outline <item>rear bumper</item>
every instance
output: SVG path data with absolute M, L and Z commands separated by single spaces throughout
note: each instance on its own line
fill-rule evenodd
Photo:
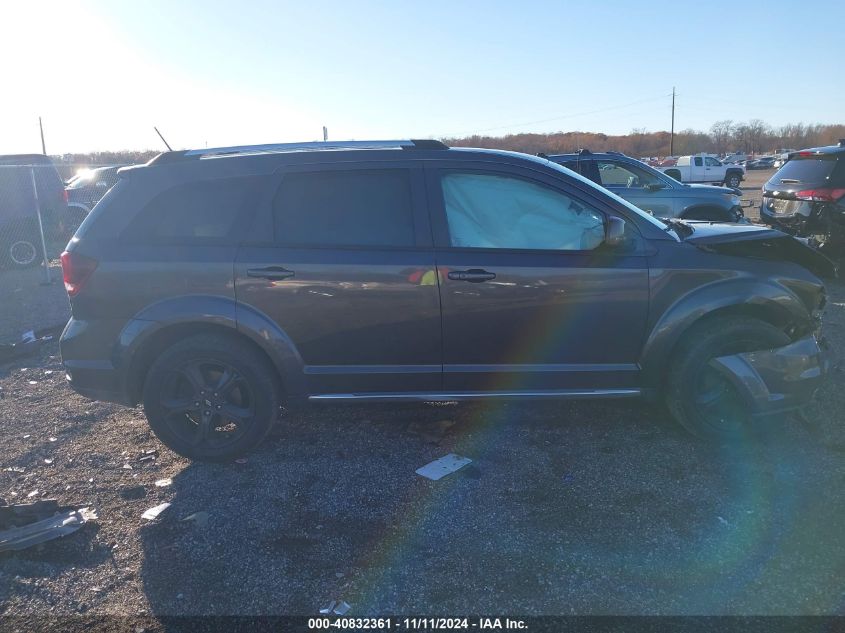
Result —
M 812 398 L 828 371 L 829 361 L 826 353 L 815 336 L 811 335 L 780 348 L 744 353 L 716 358 L 711 361 L 711 365 L 727 377 L 746 399 L 754 415 L 765 415 L 795 409 L 807 404 Z
M 103 324 L 99 323 L 95 327 L 91 322 L 72 318 L 65 327 L 60 340 L 62 359 L 66 372 L 66 377 L 71 387 L 79 394 L 92 399 L 132 406 L 136 404 L 131 397 L 127 386 L 126 371 L 116 365 L 104 346 L 103 333 Z

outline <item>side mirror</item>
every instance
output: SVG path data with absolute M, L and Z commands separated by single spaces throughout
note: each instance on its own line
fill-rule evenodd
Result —
M 607 217 L 607 222 L 605 226 L 605 238 L 604 243 L 610 246 L 617 246 L 623 243 L 625 238 L 625 221 L 621 218 L 614 216 Z
M 645 185 L 644 184 L 644 188 L 649 191 L 652 192 L 658 191 L 666 187 L 662 182 L 652 182 Z

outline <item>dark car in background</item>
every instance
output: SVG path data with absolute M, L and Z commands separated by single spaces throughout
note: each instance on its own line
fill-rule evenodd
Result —
M 765 156 L 751 160 L 745 162 L 746 169 L 752 170 L 773 169 L 777 158 L 774 156 Z
M 118 170 L 127 165 L 112 165 L 87 169 L 67 182 L 65 188 L 67 192 L 69 222 L 74 232 L 84 219 L 96 204 L 119 179 Z
M 152 430 L 172 450 L 194 459 L 229 460 L 255 447 L 272 428 L 282 403 L 409 402 L 643 397 L 665 402 L 676 419 L 693 433 L 724 441 L 753 435 L 752 417 L 804 405 L 818 386 L 828 367 L 815 337 L 826 295 L 818 276 L 832 272 L 827 258 L 783 233 L 761 226 L 656 219 L 599 185 L 547 159 L 512 152 L 450 148 L 437 141 L 376 141 L 234 147 L 164 153 L 144 166 L 129 168 L 93 210 L 61 256 L 72 315 L 61 337 L 61 355 L 72 388 L 89 397 L 133 406 L 141 401 Z
M 56 168 L 49 157 L 38 154 L 0 155 L 0 265 L 17 268 L 33 266 L 43 259 L 36 204 L 40 207 L 45 238 L 49 241 L 61 241 L 62 237 L 68 238 L 66 191 Z
M 837 145 L 813 148 L 791 153 L 785 163 L 764 185 L 760 213 L 761 220 L 767 224 L 794 235 L 808 240 L 811 244 L 824 249 L 832 255 L 841 256 L 845 250 L 845 138 Z
M 617 152 L 592 153 L 581 149 L 578 153 L 551 155 L 548 159 L 575 171 L 632 203 L 641 209 L 658 217 L 725 222 L 745 222 L 742 208 L 739 190 L 720 186 L 681 183 L 670 176 L 638 160 Z

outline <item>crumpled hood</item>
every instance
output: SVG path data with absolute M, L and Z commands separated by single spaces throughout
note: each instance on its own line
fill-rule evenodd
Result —
M 790 261 L 800 265 L 820 277 L 837 277 L 837 264 L 814 248 L 808 246 L 801 240 L 775 229 L 758 225 L 744 225 L 689 221 L 682 222 L 694 230 L 691 234 L 681 237 L 684 241 L 700 248 L 734 256 L 748 257 L 778 261 Z

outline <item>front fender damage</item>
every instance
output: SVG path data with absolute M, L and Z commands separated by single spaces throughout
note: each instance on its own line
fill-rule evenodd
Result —
M 822 382 L 829 369 L 829 360 L 826 353 L 813 334 L 780 348 L 742 353 L 715 358 L 710 361 L 710 366 L 720 372 L 738 391 L 745 399 L 754 415 L 764 415 L 798 408 L 808 403 Z

